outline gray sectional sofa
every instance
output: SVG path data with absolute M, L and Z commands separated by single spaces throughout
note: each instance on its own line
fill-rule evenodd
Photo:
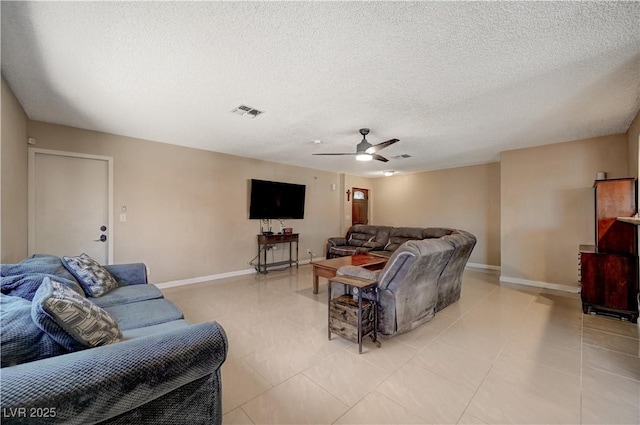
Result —
M 381 335 L 388 336 L 409 331 L 430 320 L 440 311 L 460 298 L 463 272 L 476 242 L 476 236 L 462 230 L 435 228 L 422 229 L 412 228 L 390 228 L 381 226 L 364 226 L 357 225 L 352 227 L 352 234 L 359 235 L 366 234 L 374 236 L 371 242 L 379 243 L 381 234 L 390 234 L 385 246 L 368 252 L 372 254 L 389 255 L 389 259 L 383 269 L 374 271 L 354 266 L 345 266 L 338 269 L 337 275 L 361 278 L 377 282 L 378 292 L 378 328 Z M 346 288 L 333 284 L 332 297 L 342 295 Z M 402 240 L 413 235 L 414 239 Z M 363 240 L 355 235 L 354 240 Z M 380 231 L 374 234 L 375 227 Z
M 215 322 L 191 324 L 185 320 L 179 308 L 163 296 L 156 286 L 147 284 L 145 264 L 104 266 L 117 281 L 117 287 L 96 298 L 84 298 L 83 303 L 100 307 L 114 318 L 120 330 L 120 341 L 93 347 L 77 347 L 59 343 L 58 331 L 45 327 L 47 331 L 34 324 L 39 310 L 34 307 L 44 286 L 55 281 L 84 297 L 83 289 L 56 256 L 34 256 L 18 264 L 2 265 L 2 289 L 0 311 L 2 322 L 2 361 L 1 378 L 3 423 L 10 424 L 193 424 L 220 424 L 222 419 L 220 368 L 227 356 L 227 338 L 221 326 Z
M 398 249 L 402 244 L 410 240 L 418 240 L 438 238 L 464 231 L 446 228 L 392 227 L 388 226 L 366 225 L 358 224 L 350 227 L 344 237 L 332 237 L 328 239 L 326 249 L 326 259 L 332 258 L 367 253 L 373 255 L 390 258 L 394 251 Z

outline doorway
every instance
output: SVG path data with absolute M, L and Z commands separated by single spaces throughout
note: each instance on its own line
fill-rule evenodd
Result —
M 368 224 L 369 198 L 369 193 L 368 189 L 356 188 L 352 188 L 353 197 L 352 208 L 352 225 L 359 224 Z
M 58 256 L 67 256 L 85 253 L 101 264 L 110 264 L 113 260 L 113 158 L 109 157 L 31 148 L 29 152 L 28 207 L 28 254 L 50 254 Z

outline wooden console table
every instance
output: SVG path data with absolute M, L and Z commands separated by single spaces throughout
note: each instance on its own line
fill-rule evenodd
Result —
M 298 253 L 299 249 L 299 234 L 295 233 L 291 234 L 277 234 L 267 235 L 261 234 L 257 235 L 258 251 L 258 258 L 257 271 L 263 274 L 267 274 L 267 267 L 285 265 L 298 267 L 298 261 L 299 257 Z M 267 256 L 268 247 L 277 244 L 282 244 L 287 242 L 289 245 L 289 259 L 283 261 L 268 263 Z M 294 261 L 293 257 L 292 242 L 296 242 L 295 259 Z

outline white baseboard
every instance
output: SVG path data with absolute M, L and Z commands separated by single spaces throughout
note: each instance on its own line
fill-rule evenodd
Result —
M 233 277 L 257 273 L 257 271 L 253 268 L 247 269 L 229 272 L 222 273 L 213 275 L 203 276 L 179 280 L 157 283 L 153 284 L 159 288 L 159 289 L 163 289 L 193 284 Z M 301 265 L 310 263 L 310 260 L 303 260 L 298 262 Z
M 471 263 L 467 262 L 466 267 L 472 268 L 476 268 L 488 270 L 493 270 L 500 271 L 502 267 L 498 266 L 490 265 L 478 263 Z
M 211 281 L 257 273 L 255 269 L 251 268 L 252 269 L 247 269 L 211 275 L 171 281 L 156 283 L 155 284 L 159 289 L 163 289 Z M 534 281 L 527 281 L 523 279 L 519 279 L 518 282 L 506 279 L 517 279 L 515 278 L 505 278 L 505 282 L 516 283 L 533 286 L 539 286 L 551 289 L 566 290 L 564 285 L 560 285 L 542 282 L 537 282 L 541 284 L 552 285 L 550 286 L 543 286 L 531 283 L 523 283 L 526 282 L 536 282 Z M 500 266 L 489 265 L 478 263 L 467 263 L 465 267 L 499 271 L 501 270 Z M 308 259 L 299 261 L 299 265 L 309 264 L 312 260 Z M 502 276 L 500 280 L 504 280 Z
M 255 273 L 255 269 L 244 269 L 244 270 L 222 273 L 213 275 L 203 276 L 191 278 L 180 280 L 171 281 L 159 283 L 154 283 L 158 288 L 163 289 L 180 286 L 198 283 L 226 278 L 240 276 Z
M 500 281 L 503 282 L 516 284 L 543 288 L 572 293 L 580 293 L 580 287 L 576 286 L 572 286 L 540 281 L 531 280 L 519 278 L 512 277 L 501 275 L 500 277 Z

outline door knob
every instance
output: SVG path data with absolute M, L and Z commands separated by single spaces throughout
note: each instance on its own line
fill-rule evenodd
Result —
M 107 240 L 107 236 L 103 234 L 101 234 L 99 239 L 93 241 L 103 242 L 106 242 Z

